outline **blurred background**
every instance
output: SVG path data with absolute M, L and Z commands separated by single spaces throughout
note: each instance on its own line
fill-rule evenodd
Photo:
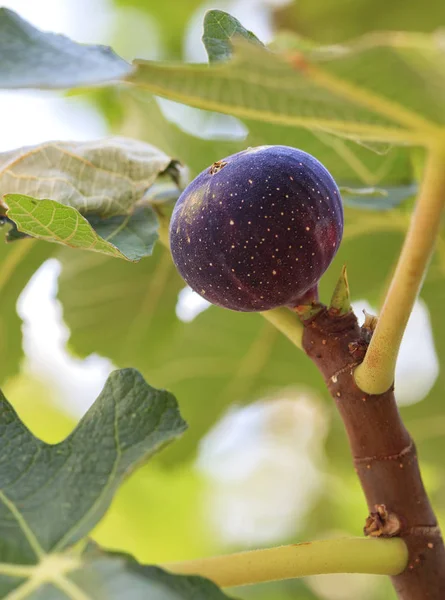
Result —
M 109 513 L 94 533 L 98 543 L 130 552 L 141 561 L 153 563 L 332 536 L 361 535 L 367 508 L 353 470 L 341 423 L 313 365 L 258 315 L 233 313 L 209 306 L 183 285 L 164 249 L 136 265 L 99 255 L 69 250 L 38 242 L 30 256 L 13 256 L 14 245 L 0 244 L 1 336 L 9 345 L 0 347 L 4 392 L 34 433 L 51 442 L 62 439 L 94 401 L 111 369 L 134 365 L 151 384 L 174 391 L 190 429 L 184 438 L 130 478 L 121 489 Z M 340 43 L 373 30 L 409 30 L 430 32 L 445 24 L 445 2 L 404 0 L 235 0 L 204 2 L 200 0 L 8 0 L 2 3 L 41 29 L 62 33 L 80 42 L 109 44 L 124 58 L 205 62 L 206 56 L 201 40 L 203 15 L 210 7 L 229 11 L 267 44 L 286 29 L 322 44 Z M 188 165 L 192 176 L 214 161 L 254 143 L 284 143 L 308 150 L 304 133 L 266 125 L 257 130 L 233 117 L 204 112 L 122 87 L 82 93 L 0 92 L 0 151 L 51 140 L 89 140 L 117 133 L 153 143 Z M 445 422 L 443 361 L 445 356 L 445 240 L 443 236 L 420 298 L 409 323 L 397 369 L 397 393 L 403 416 L 419 447 L 425 481 L 439 515 L 445 523 Z M 321 283 L 322 299 L 327 300 L 343 263 L 347 264 L 355 309 L 377 311 L 408 223 L 411 200 L 386 213 L 347 207 L 345 239 L 338 256 Z M 259 600 L 375 600 L 396 598 L 384 577 L 328 575 L 234 590 L 234 597 Z M 390 180 L 398 161 L 389 149 L 378 161 Z M 414 181 L 422 160 L 414 153 L 410 157 Z M 342 169 L 335 156 L 327 166 L 335 177 Z M 7 258 L 16 270 L 1 269 Z

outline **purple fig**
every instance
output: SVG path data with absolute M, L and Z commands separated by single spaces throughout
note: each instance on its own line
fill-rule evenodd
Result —
M 243 151 L 218 161 L 198 175 L 181 194 L 174 209 L 170 227 L 171 252 L 178 271 L 190 287 L 213 304 L 239 311 L 262 311 L 282 306 L 294 307 L 317 299 L 318 283 L 336 253 L 341 241 L 343 230 L 343 212 L 340 194 L 334 179 L 323 165 L 307 152 L 285 146 L 261 146 Z

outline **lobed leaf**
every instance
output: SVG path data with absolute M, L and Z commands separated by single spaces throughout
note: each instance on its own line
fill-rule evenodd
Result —
M 227 597 L 213 584 L 199 577 L 176 577 L 158 568 L 140 565 L 130 556 L 102 550 L 88 540 L 74 548 L 74 544 L 84 539 L 106 511 L 120 483 L 133 469 L 184 432 L 186 425 L 180 416 L 175 398 L 166 391 L 153 389 L 134 368 L 111 373 L 100 396 L 72 433 L 64 441 L 53 445 L 42 442 L 27 429 L 0 391 L 0 597 L 8 599 L 63 600 L 67 598 L 95 600 L 125 598 L 142 600 L 148 596 L 154 600 L 222 600 Z
M 47 553 L 65 549 L 84 537 L 102 517 L 122 479 L 138 464 L 180 435 L 186 426 L 179 413 L 175 399 L 170 393 L 151 388 L 135 369 L 125 369 L 111 374 L 97 400 L 70 436 L 57 445 L 46 444 L 34 436 L 22 423 L 4 396 L 0 395 L 0 482 L 0 562 L 34 564 Z

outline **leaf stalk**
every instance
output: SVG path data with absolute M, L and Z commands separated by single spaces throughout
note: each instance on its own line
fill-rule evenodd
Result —
M 442 138 L 437 144 L 429 149 L 423 180 L 418 199 L 393 278 L 388 291 L 371 341 L 363 362 L 355 371 L 355 380 L 359 388 L 369 394 L 380 394 L 386 392 L 393 384 L 397 357 L 404 332 L 412 309 L 419 292 L 434 249 L 440 228 L 441 218 L 445 203 L 445 143 Z
M 338 538 L 283 546 L 274 548 L 257 550 L 226 555 L 161 565 L 164 568 L 176 574 L 196 574 L 212 580 L 221 587 L 231 587 L 329 573 L 367 573 L 387 575 L 397 575 L 407 566 L 408 552 L 405 544 L 401 538 L 382 539 Z

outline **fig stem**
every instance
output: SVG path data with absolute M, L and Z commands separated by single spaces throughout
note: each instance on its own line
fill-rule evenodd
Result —
M 356 368 L 354 375 L 358 388 L 369 394 L 383 394 L 394 384 L 394 376 L 398 352 L 409 317 L 420 289 L 435 246 L 441 223 L 441 216 L 445 203 L 445 140 L 441 139 L 429 148 L 421 189 L 394 275 L 388 291 L 372 338 L 363 363 Z
M 331 573 L 364 573 L 388 575 L 396 575 L 403 571 L 406 566 L 408 558 L 407 548 L 402 538 L 368 539 L 356 537 L 324 540 L 264 549 L 161 565 L 165 569 L 177 574 L 195 574 L 211 579 L 222 588 L 302 577 L 311 575 Z
M 292 342 L 298 348 L 302 349 L 302 340 L 304 328 L 299 318 L 291 309 L 284 307 L 273 309 L 259 313 L 272 324 Z

